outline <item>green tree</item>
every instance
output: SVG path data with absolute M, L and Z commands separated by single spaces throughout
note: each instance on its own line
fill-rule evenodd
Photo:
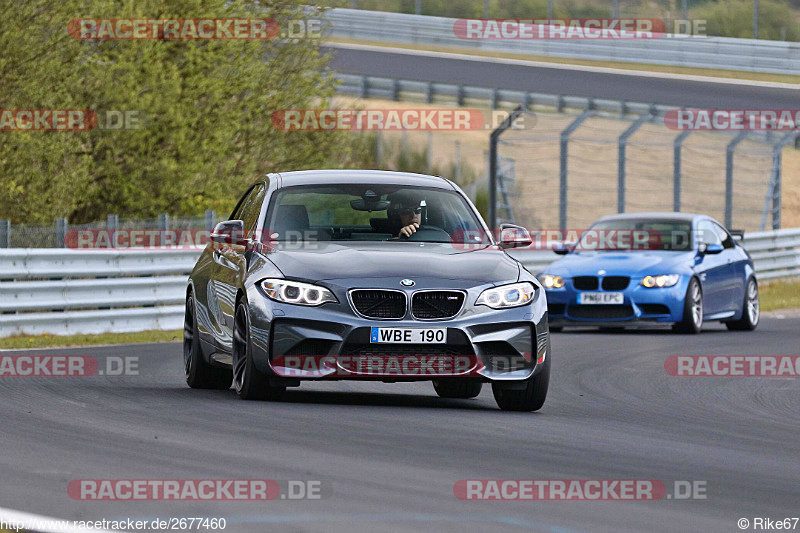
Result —
M 66 1 L 54 5 L 48 0 L 35 0 L 1 8 L 0 47 L 0 109 L 77 109 L 142 111 L 147 118 L 142 129 L 112 131 L 96 129 L 89 132 L 0 132 L 0 217 L 20 221 L 50 221 L 57 216 L 67 216 L 73 223 L 102 218 L 109 212 L 126 216 L 153 216 L 160 212 L 195 214 L 209 207 L 227 211 L 248 183 L 267 172 L 307 168 L 359 166 L 369 152 L 363 137 L 342 132 L 289 132 L 276 129 L 269 121 L 274 110 L 327 106 L 336 84 L 325 72 L 326 59 L 315 39 L 233 40 L 80 40 L 69 38 L 65 28 L 73 18 L 273 18 L 284 29 L 290 21 L 307 20 L 315 16 L 304 11 L 301 1 L 285 0 L 266 3 L 241 0 L 126 0 Z
M 740 38 L 753 38 L 753 0 L 721 0 L 717 2 L 710 2 L 691 11 L 691 18 L 707 20 L 707 35 Z M 781 1 L 769 0 L 759 0 L 759 39 L 775 40 L 800 41 L 800 28 L 798 24 L 798 12 L 793 10 L 789 5 Z

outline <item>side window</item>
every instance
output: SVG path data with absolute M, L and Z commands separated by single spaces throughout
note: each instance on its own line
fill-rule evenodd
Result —
M 719 236 L 712 223 L 706 219 L 698 223 L 698 244 L 722 244 L 722 241 Z
M 713 224 L 715 231 L 723 246 L 727 249 L 736 247 L 732 237 L 730 235 L 723 227 L 717 224 Z
M 247 233 L 255 229 L 264 199 L 266 189 L 263 185 L 259 184 L 250 193 L 242 206 L 240 217 L 244 223 L 244 228 Z
M 235 208 L 227 220 L 237 220 L 241 219 L 241 214 L 244 206 L 248 198 L 255 187 L 253 186 L 241 197 L 237 204 Z

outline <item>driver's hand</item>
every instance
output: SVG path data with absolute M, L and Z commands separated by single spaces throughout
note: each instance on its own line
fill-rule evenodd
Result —
M 399 232 L 399 236 L 408 238 L 419 228 L 419 224 L 414 223 L 409 225 L 402 228 Z

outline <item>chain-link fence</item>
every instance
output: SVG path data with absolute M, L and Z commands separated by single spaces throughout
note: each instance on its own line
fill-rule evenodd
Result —
M 733 132 L 677 131 L 666 128 L 664 119 L 571 110 L 559 113 L 545 110 L 536 112 L 536 126 L 531 129 L 509 129 L 500 138 L 499 147 L 497 209 L 498 223 L 513 222 L 530 228 L 571 229 L 583 228 L 601 216 L 618 212 L 677 211 L 709 214 L 731 227 L 755 231 L 781 228 L 781 153 L 788 132 L 751 132 L 746 136 Z M 457 181 L 486 216 L 488 197 L 488 136 L 486 132 L 418 132 L 382 132 L 378 137 L 378 168 L 439 174 Z
M 71 247 L 77 245 L 78 231 L 89 230 L 88 235 L 95 236 L 100 232 L 109 232 L 112 236 L 114 231 L 127 232 L 135 231 L 146 232 L 150 231 L 203 230 L 211 231 L 216 223 L 222 220 L 213 210 L 207 210 L 204 216 L 188 217 L 181 217 L 162 214 L 155 218 L 122 218 L 114 214 L 108 215 L 106 220 L 80 224 L 70 224 L 67 219 L 60 218 L 49 224 L 30 224 L 24 223 L 12 224 L 7 220 L 0 220 L 0 248 L 54 248 Z
M 780 155 L 783 139 L 780 133 L 679 132 L 666 128 L 663 119 L 643 117 L 617 117 L 589 112 L 581 114 L 540 113 L 534 130 L 509 130 L 501 137 L 498 152 L 500 157 L 514 162 L 515 183 L 509 192 L 515 222 L 529 227 L 546 228 L 583 228 L 604 214 L 619 212 L 674 211 L 703 213 L 715 217 L 729 226 L 753 231 L 780 227 Z

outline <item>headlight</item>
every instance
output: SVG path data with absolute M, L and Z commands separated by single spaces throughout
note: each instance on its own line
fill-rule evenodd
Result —
M 659 288 L 675 286 L 679 279 L 679 275 L 675 274 L 667 274 L 669 275 L 648 276 L 644 277 L 640 283 L 643 286 L 647 288 Z
M 311 284 L 279 279 L 266 279 L 261 282 L 262 288 L 271 299 L 281 302 L 292 304 L 312 306 L 317 306 L 329 302 L 338 302 L 333 293 L 326 288 Z
M 560 288 L 564 287 L 565 283 L 563 277 L 557 275 L 545 274 L 540 276 L 539 280 L 543 284 L 545 288 Z
M 480 295 L 474 305 L 485 305 L 495 309 L 508 308 L 525 305 L 531 302 L 535 292 L 535 287 L 530 283 L 525 282 L 511 284 L 485 290 Z

